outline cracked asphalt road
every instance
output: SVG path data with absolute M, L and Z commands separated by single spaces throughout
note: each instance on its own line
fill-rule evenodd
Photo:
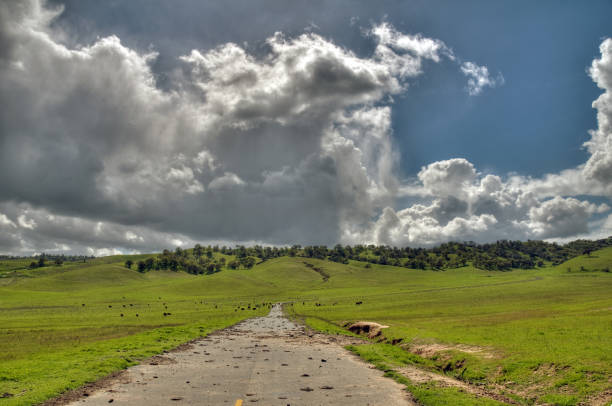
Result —
M 360 342 L 349 337 L 334 337 L 309 333 L 283 316 L 280 305 L 275 305 L 266 317 L 253 318 L 194 342 L 188 348 L 154 357 L 140 365 L 130 368 L 105 386 L 69 405 L 144 405 L 149 406 L 175 404 L 180 405 L 234 405 L 238 404 L 279 405 L 412 405 L 409 395 L 400 384 L 382 376 L 382 372 L 371 367 L 346 350 L 341 346 Z

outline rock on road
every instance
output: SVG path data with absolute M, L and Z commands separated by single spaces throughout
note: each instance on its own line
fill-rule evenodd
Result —
M 127 370 L 116 379 L 86 397 L 74 401 L 69 405 L 144 405 L 149 406 L 175 404 L 180 405 L 228 405 L 247 404 L 292 406 L 305 405 L 411 405 L 410 397 L 400 384 L 382 376 L 382 372 L 372 368 L 342 347 L 354 340 L 309 333 L 283 316 L 280 305 L 274 305 L 268 316 L 250 319 L 191 343 L 183 349 L 155 357 Z

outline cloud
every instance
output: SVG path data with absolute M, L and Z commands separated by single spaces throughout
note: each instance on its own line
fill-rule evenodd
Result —
M 450 160 L 434 162 L 423 168 L 418 174 L 418 179 L 422 182 L 423 186 L 431 195 L 440 196 L 461 194 L 475 179 L 477 174 L 473 165 L 465 159 L 461 158 L 448 159 Z
M 463 74 L 468 77 L 467 92 L 472 96 L 479 95 L 485 87 L 490 87 L 492 88 L 503 85 L 505 82 L 504 78 L 500 72 L 495 78 L 491 76 L 487 67 L 485 66 L 480 66 L 472 62 L 465 62 L 461 64 L 460 68 Z
M 612 98 L 612 39 L 605 39 L 600 46 L 601 57 L 594 60 L 589 72 L 594 81 L 605 92 L 592 103 L 597 110 L 598 129 L 591 131 L 591 139 L 585 145 L 590 155 L 585 164 L 538 178 L 510 175 L 505 180 L 496 175 L 479 173 L 470 162 L 461 157 L 432 163 L 422 168 L 413 182 L 403 184 L 399 189 L 400 196 L 417 198 L 418 202 L 404 209 L 385 208 L 381 216 L 358 231 L 353 230 L 346 234 L 346 239 L 352 241 L 382 242 L 394 245 L 432 245 L 443 241 L 473 239 L 480 242 L 501 239 L 545 238 L 564 241 L 571 237 L 602 237 L 610 227 L 609 214 L 605 222 L 592 219 L 610 211 L 608 204 L 593 204 L 585 196 L 612 197 Z M 490 86 L 488 70 L 484 67 L 464 64 L 464 73 L 474 79 L 472 92 L 480 92 L 483 86 Z
M 182 185 L 183 189 L 186 193 L 193 194 L 204 192 L 204 187 L 199 181 L 194 178 L 194 171 L 189 167 L 183 166 L 179 168 L 171 167 L 167 176 L 167 180 L 172 183 L 176 185 L 178 184 Z M 199 155 L 193 160 L 197 160 L 200 155 Z
M 117 36 L 99 38 L 94 43 L 70 47 L 57 39 L 49 24 L 61 10 L 49 10 L 36 1 L 3 3 L 2 13 L 2 41 L 8 45 L 0 70 L 0 99 L 5 107 L 0 113 L 0 134 L 3 146 L 0 152 L 0 171 L 13 175 L 0 177 L 0 200 L 11 207 L 20 229 L 15 231 L 22 251 L 57 248 L 44 238 L 75 249 L 158 249 L 175 241 L 203 240 L 334 243 L 340 239 L 342 228 L 365 222 L 391 201 L 399 184 L 394 171 L 398 158 L 392 147 L 389 96 L 405 91 L 406 81 L 421 74 L 423 60 L 439 61 L 451 53 L 442 42 L 419 35 L 405 35 L 386 23 L 372 28 L 373 55 L 362 57 L 312 32 L 289 38 L 279 32 L 266 39 L 267 53 L 255 56 L 238 44 L 226 43 L 209 50 L 194 49 L 179 59 L 179 66 L 166 90 L 160 89 L 150 67 L 158 56 L 154 51 L 140 52 L 125 46 Z
M 493 215 L 484 214 L 479 216 L 459 217 L 453 217 L 450 221 L 444 222 L 439 221 L 431 212 L 432 208 L 419 205 L 397 212 L 389 207 L 385 208 L 380 218 L 372 225 L 372 241 L 381 244 L 397 246 L 427 246 L 436 244 L 443 241 L 479 239 L 477 237 L 488 230 L 498 222 Z
M 209 151 L 204 150 L 199 152 L 195 158 L 193 158 L 193 162 L 195 166 L 196 171 L 201 172 L 206 169 L 211 172 L 215 170 L 217 166 L 214 158 Z
M 553 237 L 564 237 L 585 233 L 589 230 L 587 222 L 592 214 L 604 212 L 609 210 L 608 206 L 604 204 L 599 206 L 585 201 L 580 201 L 573 198 L 563 198 L 558 196 L 543 203 L 538 207 L 531 208 L 529 212 L 529 218 L 530 222 L 529 227 L 533 229 L 534 234 L 542 238 Z
M 583 170 L 585 178 L 594 180 L 608 187 L 612 182 L 612 39 L 609 38 L 604 40 L 600 46 L 601 58 L 594 60 L 589 70 L 590 75 L 599 88 L 605 90 L 593 103 L 593 108 L 597 109 L 597 115 L 598 129 L 591 131 L 591 139 L 585 145 L 591 154 Z
M 10 227 L 15 228 L 17 227 L 15 223 L 11 220 L 4 214 L 0 213 L 0 226 L 3 227 Z
M 345 239 L 352 242 L 397 245 L 430 246 L 446 241 L 459 241 L 470 240 L 482 242 L 504 239 L 562 239 L 569 236 L 584 235 L 594 231 L 589 228 L 592 216 L 607 213 L 611 208 L 606 204 L 597 204 L 571 197 L 548 197 L 549 193 L 537 193 L 537 187 L 533 184 L 543 182 L 514 176 L 505 180 L 495 175 L 478 173 L 470 162 L 461 157 L 432 163 L 422 168 L 413 184 L 401 190 L 404 196 L 418 198 L 418 202 L 402 209 L 386 207 L 380 217 L 357 230 L 352 230 L 344 235 Z
M 117 255 L 121 255 L 122 251 L 116 248 L 104 248 L 96 249 L 91 247 L 87 247 L 87 252 L 85 252 L 89 255 L 92 255 L 97 257 L 106 256 Z
M 26 229 L 34 230 L 37 226 L 37 222 L 33 219 L 28 219 L 25 214 L 20 214 L 17 219 L 19 226 L 23 228 L 28 228 Z
M 209 49 L 193 49 L 181 56 L 162 89 L 151 67 L 159 56 L 154 50 L 141 51 L 128 47 L 116 36 L 103 37 L 84 45 L 73 45 L 51 25 L 62 9 L 51 9 L 34 0 L 0 3 L 0 174 L 0 252 L 24 253 L 67 250 L 83 253 L 143 252 L 204 241 L 322 244 L 345 242 L 428 245 L 451 239 L 558 238 L 588 230 L 593 218 L 608 209 L 576 197 L 585 191 L 610 195 L 609 161 L 610 142 L 610 39 L 601 44 L 602 57 L 594 61 L 589 75 L 605 91 L 593 105 L 598 111 L 598 126 L 587 145 L 590 157 L 585 165 L 537 179 L 480 173 L 467 159 L 454 158 L 425 165 L 414 179 L 400 180 L 398 168 L 399 157 L 393 142 L 392 107 L 394 95 L 409 95 L 409 85 L 432 64 L 457 60 L 452 50 L 442 40 L 401 32 L 386 22 L 371 26 L 365 34 L 372 43 L 372 54 L 362 56 L 311 31 L 294 37 L 275 32 L 256 53 L 244 45 L 228 42 Z M 502 77 L 492 78 L 486 67 L 466 62 L 461 67 L 468 80 L 470 95 L 502 83 Z M 398 208 L 400 199 L 412 199 L 412 203 Z
M 5 250 L 9 249 L 16 254 L 30 254 L 34 252 L 62 252 L 66 251 L 75 253 L 97 255 L 101 252 L 143 252 L 175 247 L 174 241 L 179 239 L 193 245 L 195 242 L 181 234 L 155 231 L 146 226 L 138 225 L 129 226 L 105 221 L 99 221 L 80 217 L 52 214 L 48 210 L 36 208 L 26 204 L 0 203 L 1 210 L 9 215 L 0 215 L 0 245 Z M 3 221 L 13 215 L 19 219 L 19 228 L 12 220 Z
M 245 182 L 241 179 L 235 174 L 230 172 L 225 172 L 224 175 L 214 179 L 209 183 L 209 188 L 214 190 L 217 189 L 225 189 L 245 185 Z
M 454 55 L 451 49 L 446 46 L 441 40 L 423 37 L 421 34 L 411 35 L 398 32 L 390 23 L 384 22 L 374 26 L 367 33 L 378 40 L 378 44 L 375 50 L 374 55 L 376 59 L 392 69 L 393 72 L 403 78 L 416 76 L 422 73 L 423 60 L 431 60 L 435 62 L 440 62 L 442 55 L 454 61 Z
M 138 235 L 133 232 L 128 230 L 128 231 L 125 232 L 125 236 L 126 240 L 131 241 L 144 241 L 144 239 L 143 237 Z

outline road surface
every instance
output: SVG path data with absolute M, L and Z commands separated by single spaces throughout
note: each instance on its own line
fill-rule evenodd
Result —
M 309 333 L 283 316 L 280 305 L 274 305 L 268 316 L 250 319 L 194 342 L 185 348 L 158 356 L 129 369 L 93 392 L 73 401 L 69 405 L 144 405 L 149 406 L 175 404 L 180 405 L 351 405 L 412 405 L 408 394 L 400 384 L 382 376 L 382 372 L 372 368 L 342 347 L 355 339 L 334 337 Z

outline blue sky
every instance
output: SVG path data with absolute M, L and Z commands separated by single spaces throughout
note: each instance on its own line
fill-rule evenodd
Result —
M 478 166 L 500 174 L 512 171 L 537 176 L 582 163 L 586 156 L 580 145 L 589 138 L 587 131 L 596 127 L 595 113 L 590 105 L 600 92 L 586 73 L 602 38 L 609 33 L 609 17 L 612 13 L 612 2 L 589 2 L 587 7 L 576 2 L 549 2 L 471 2 L 467 8 L 464 2 L 451 4 L 447 13 L 437 13 L 443 6 L 434 7 L 425 11 L 425 21 L 435 21 L 430 28 L 411 19 L 406 25 L 433 32 L 440 38 L 447 38 L 459 56 L 471 60 L 476 60 L 503 74 L 506 84 L 474 98 L 464 95 L 457 80 L 444 80 L 445 72 L 436 72 L 423 80 L 423 86 L 416 90 L 420 96 L 398 106 L 396 131 L 401 140 L 404 133 L 421 134 L 412 157 L 416 163 L 405 168 L 409 171 L 429 162 L 455 156 L 466 157 Z
M 611 1 L 313 1 L 305 2 L 267 1 L 125 0 L 8 0 L 0 4 L 0 166 L 0 253 L 66 252 L 95 254 L 148 251 L 197 243 L 327 244 L 346 243 L 428 246 L 451 240 L 548 239 L 598 238 L 612 234 L 612 58 Z

